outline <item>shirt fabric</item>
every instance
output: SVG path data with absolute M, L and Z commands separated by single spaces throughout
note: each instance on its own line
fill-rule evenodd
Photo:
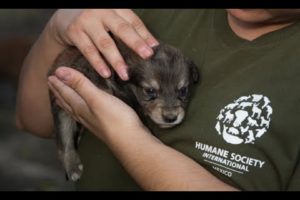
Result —
M 201 82 L 196 87 L 189 105 L 185 119 L 180 125 L 170 129 L 160 129 L 153 126 L 153 134 L 166 144 L 190 157 L 224 182 L 242 190 L 300 190 L 300 166 L 299 162 L 300 148 L 300 44 L 300 26 L 298 22 L 285 28 L 264 35 L 252 41 L 245 40 L 237 36 L 231 29 L 228 23 L 226 11 L 220 9 L 190 10 L 157 9 L 159 10 L 136 10 L 138 14 L 155 37 L 178 48 L 198 65 L 201 76 Z M 84 172 L 82 178 L 76 185 L 78 190 L 142 190 L 131 178 L 106 146 L 92 134 L 86 132 L 82 137 L 79 150 L 84 167 Z

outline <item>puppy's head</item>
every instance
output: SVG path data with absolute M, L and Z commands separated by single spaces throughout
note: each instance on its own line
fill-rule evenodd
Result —
M 144 115 L 148 116 L 158 125 L 163 128 L 169 128 L 181 123 L 185 115 L 185 111 L 193 85 L 198 82 L 199 76 L 197 66 L 192 61 L 185 57 L 183 55 L 179 50 L 171 46 L 164 44 L 160 44 L 158 47 L 154 48 L 154 55 L 146 61 L 136 57 L 127 57 L 126 62 L 129 63 L 129 71 L 131 86 L 130 86 L 136 98 L 138 103 L 141 107 Z

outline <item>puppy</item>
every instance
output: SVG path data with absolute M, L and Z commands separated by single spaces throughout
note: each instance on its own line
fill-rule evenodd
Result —
M 59 55 L 49 73 L 49 75 L 53 75 L 56 69 L 60 66 L 69 66 L 81 72 L 88 78 L 98 87 L 121 99 L 136 111 L 142 120 L 149 118 L 161 128 L 169 128 L 181 123 L 184 118 L 186 109 L 193 85 L 198 82 L 199 78 L 198 68 L 191 60 L 187 58 L 177 49 L 169 45 L 161 43 L 160 45 L 154 48 L 154 55 L 147 60 L 143 60 L 124 44 L 120 40 L 116 39 L 116 43 L 128 66 L 129 81 L 122 81 L 112 70 L 112 76 L 107 79 L 102 78 L 93 68 L 79 51 L 73 47 L 68 48 Z M 83 169 L 79 156 L 76 151 L 81 125 L 78 123 L 55 103 L 54 95 L 50 92 L 50 97 L 54 122 L 58 149 L 60 158 L 66 171 L 67 177 L 73 181 L 77 181 L 81 176 Z

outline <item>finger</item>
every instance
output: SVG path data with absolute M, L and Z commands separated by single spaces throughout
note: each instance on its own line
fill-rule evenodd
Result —
M 63 103 L 63 106 L 68 105 L 69 105 L 70 109 L 67 109 L 74 115 L 78 117 L 80 116 L 82 117 L 88 113 L 89 112 L 88 108 L 89 109 L 85 102 L 81 97 L 81 96 L 77 94 L 74 90 L 67 85 L 66 85 L 56 77 L 54 76 L 50 76 L 48 79 L 57 92 L 59 97 L 60 96 L 62 97 L 58 99 Z
M 66 112 L 73 118 L 77 121 L 79 122 L 78 118 L 77 117 L 74 113 L 73 110 L 68 103 L 65 102 L 63 98 L 62 98 L 60 94 L 55 88 L 52 84 L 52 83 L 48 81 L 48 83 L 49 87 L 55 96 L 56 97 L 55 102 L 56 104 Z
M 115 43 L 111 37 L 104 29 L 105 28 L 99 28 L 89 33 L 88 34 L 94 42 L 102 54 L 115 70 L 118 74 L 124 81 L 128 80 L 127 68 L 128 68 Z M 93 30 L 91 26 L 89 30 Z M 96 26 L 99 27 L 101 26 Z
M 56 103 L 62 108 L 69 113 L 72 113 L 73 112 L 71 107 L 65 102 L 60 94 L 53 85 L 50 81 L 49 82 L 48 80 L 48 85 L 51 91 L 54 95 L 56 99 Z M 51 81 L 52 77 L 49 77 L 49 78 Z
M 159 44 L 158 40 L 154 37 L 146 27 L 142 21 L 132 10 L 128 9 L 116 9 L 116 12 L 133 26 L 138 34 L 145 40 L 150 47 L 154 47 L 159 45 Z
M 81 100 L 85 102 L 85 105 L 89 107 L 90 108 L 98 107 L 99 103 L 101 103 L 102 102 L 98 100 L 104 98 L 111 98 L 111 95 L 110 95 L 103 91 L 98 89 L 94 84 L 81 73 L 78 71 L 74 69 L 65 67 L 61 67 L 56 70 L 55 75 L 60 79 L 64 81 L 64 83 L 68 85 L 70 87 L 64 87 L 70 90 L 71 90 L 79 96 Z M 74 96 L 74 94 L 64 97 L 69 102 L 72 95 Z M 100 95 L 99 97 L 95 98 L 95 94 Z M 93 113 L 93 108 L 89 110 Z M 63 90 L 63 87 L 60 87 L 60 90 Z M 67 91 L 63 91 L 63 93 L 67 93 Z M 75 107 L 73 106 L 71 105 L 71 107 Z
M 104 18 L 104 22 L 103 22 L 105 26 L 109 30 L 115 35 L 119 37 L 124 43 L 139 55 L 143 58 L 145 59 L 153 55 L 153 51 L 144 40 L 135 30 L 132 25 L 125 20 L 117 14 L 113 17 L 108 17 Z
M 100 75 L 104 78 L 108 78 L 111 74 L 111 73 L 108 67 L 105 62 L 102 58 L 98 50 L 95 45 L 87 35 L 83 31 L 80 31 L 76 32 L 72 32 L 74 33 L 69 35 L 72 39 L 74 44 L 81 52 L 89 62 Z M 73 34 L 77 33 L 76 34 L 76 35 Z
M 66 112 L 75 120 L 78 122 L 80 122 L 80 121 L 76 115 L 72 112 L 71 112 L 65 108 L 65 104 L 62 102 L 60 101 L 62 100 L 56 99 L 55 101 L 58 106 L 59 106 Z
M 56 103 L 69 114 L 72 118 L 78 122 L 79 122 L 85 127 L 86 127 L 92 131 L 95 131 L 91 128 L 93 127 L 90 122 L 85 118 L 90 119 L 92 118 L 85 117 L 88 115 L 82 115 L 82 113 L 89 113 L 87 112 L 83 112 L 82 106 L 78 106 L 86 103 L 82 99 L 82 101 L 79 105 L 77 104 L 72 103 L 71 105 L 75 107 L 76 108 L 81 107 L 80 111 L 73 111 L 77 109 L 72 109 L 72 107 L 66 102 L 62 96 L 63 96 L 67 99 L 72 98 L 71 101 L 75 100 L 73 99 L 78 99 L 79 95 L 76 92 L 60 81 L 55 76 L 51 76 L 50 78 L 49 76 L 49 83 L 48 83 L 50 88 L 55 94 L 58 98 L 56 99 Z M 69 91 L 70 92 L 73 91 L 74 93 L 70 95 Z M 86 104 L 84 108 L 88 108 Z

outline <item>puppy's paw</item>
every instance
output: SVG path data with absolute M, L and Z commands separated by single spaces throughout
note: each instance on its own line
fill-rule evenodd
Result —
M 64 155 L 64 165 L 68 179 L 74 181 L 74 182 L 79 180 L 82 174 L 83 170 L 83 166 L 80 160 L 79 156 L 76 152 L 72 152 Z
M 83 170 L 83 166 L 82 164 L 78 164 L 80 165 L 73 166 L 66 172 L 69 179 L 75 182 L 79 180 L 82 174 Z

